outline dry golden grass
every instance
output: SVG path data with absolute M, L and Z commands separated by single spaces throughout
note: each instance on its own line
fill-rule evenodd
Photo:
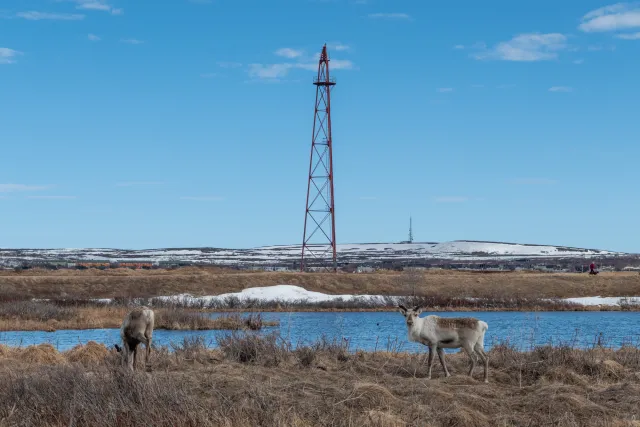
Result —
M 189 267 L 172 270 L 132 270 L 128 269 L 100 270 L 61 270 L 53 271 L 33 269 L 18 273 L 7 271 L 0 272 L 0 279 L 3 288 L 0 298 L 80 298 L 121 297 L 150 297 L 188 293 L 199 296 L 236 292 L 249 287 L 289 284 L 301 286 L 309 290 L 333 294 L 356 294 L 411 295 L 414 287 L 408 283 L 416 281 L 415 294 L 421 296 L 497 298 L 558 298 L 588 296 L 640 296 L 640 277 L 638 273 L 626 272 L 602 273 L 596 276 L 586 274 L 560 273 L 511 272 L 499 273 L 479 273 L 443 270 L 430 270 L 411 278 L 398 272 L 381 272 L 366 274 L 338 273 L 309 273 L 245 272 L 212 268 Z
M 124 317 L 131 308 L 120 306 L 58 307 L 52 304 L 41 302 L 20 301 L 11 303 L 0 303 L 0 331 L 29 331 L 36 330 L 51 331 L 66 329 L 85 329 L 120 328 Z M 234 330 L 249 329 L 256 330 L 266 326 L 278 326 L 278 321 L 264 321 L 259 314 L 242 317 L 238 314 L 223 315 L 217 318 L 210 318 L 207 313 L 183 308 L 155 308 L 155 329 L 182 330 Z M 8 311 L 5 306 L 14 307 L 18 303 L 22 309 L 17 311 Z
M 466 377 L 468 358 L 461 354 L 447 355 L 453 377 L 443 378 L 440 365 L 434 366 L 434 380 L 426 380 L 425 354 L 418 355 L 362 352 L 347 355 L 337 347 L 318 345 L 307 348 L 313 358 L 280 347 L 271 340 L 248 337 L 234 337 L 222 350 L 208 350 L 196 341 L 177 346 L 174 353 L 159 348 L 151 353 L 152 372 L 128 373 L 118 366 L 118 354 L 100 344 L 90 343 L 60 354 L 49 345 L 19 349 L 0 346 L 0 425 L 41 426 L 85 425 L 226 426 L 465 426 L 478 427 L 501 426 L 637 426 L 640 416 L 640 352 L 637 348 L 577 350 L 566 348 L 542 347 L 527 354 L 500 345 L 490 351 L 490 384 L 481 383 L 481 370 L 476 371 L 474 378 Z M 243 358 L 242 354 L 254 346 L 262 350 L 252 358 Z

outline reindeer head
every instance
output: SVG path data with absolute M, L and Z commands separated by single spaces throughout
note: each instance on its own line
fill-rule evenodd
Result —
M 399 305 L 399 310 L 404 317 L 405 317 L 407 325 L 410 327 L 412 326 L 419 315 L 423 310 L 423 308 L 419 306 L 417 306 L 408 309 L 402 305 Z

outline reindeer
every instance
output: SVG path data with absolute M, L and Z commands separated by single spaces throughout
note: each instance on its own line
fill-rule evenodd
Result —
M 116 343 L 114 345 L 117 351 L 123 353 L 123 360 L 133 372 L 136 362 L 138 344 L 144 343 L 146 347 L 145 364 L 149 366 L 152 336 L 154 325 L 154 312 L 149 308 L 145 306 L 133 308 L 123 320 L 120 332 L 123 348 L 120 348 Z
M 478 355 L 484 363 L 484 382 L 488 384 L 488 357 L 484 350 L 484 336 L 489 326 L 486 322 L 473 318 L 444 318 L 432 314 L 421 319 L 419 315 L 424 309 L 419 306 L 408 309 L 402 305 L 398 305 L 400 311 L 406 319 L 409 341 L 420 343 L 429 347 L 428 372 L 427 379 L 431 379 L 431 375 L 434 358 L 433 352 L 436 351 L 447 378 L 450 376 L 445 362 L 443 348 L 463 348 L 471 360 L 471 364 L 468 375 L 472 376 L 476 362 L 474 354 Z

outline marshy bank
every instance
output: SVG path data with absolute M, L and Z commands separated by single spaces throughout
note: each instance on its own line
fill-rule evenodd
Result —
M 52 331 L 70 329 L 78 330 L 120 328 L 123 318 L 131 308 L 127 305 L 114 303 L 106 304 L 75 300 L 31 301 L 14 301 L 0 302 L 0 331 Z M 155 329 L 164 330 L 238 330 L 244 329 L 259 330 L 265 327 L 278 325 L 277 321 L 265 321 L 260 313 L 243 316 L 237 313 L 228 314 L 214 318 L 210 317 L 208 313 L 194 308 L 172 306 L 168 307 L 155 308 Z
M 536 425 L 573 426 L 637 426 L 640 415 L 640 350 L 633 345 L 614 350 L 599 346 L 581 350 L 566 346 L 543 346 L 521 353 L 507 343 L 494 346 L 489 353 L 490 367 L 489 384 L 481 383 L 481 368 L 472 379 L 467 377 L 468 357 L 460 353 L 446 355 L 452 376 L 444 379 L 440 364 L 434 364 L 434 380 L 426 380 L 426 356 L 392 351 L 348 352 L 341 341 L 320 340 L 294 349 L 278 336 L 239 332 L 221 339 L 216 350 L 208 349 L 200 339 L 189 340 L 167 347 L 155 347 L 151 357 L 152 372 L 128 373 L 119 366 L 118 354 L 100 344 L 88 343 L 62 353 L 47 345 L 22 348 L 0 347 L 0 421 L 3 425 L 38 426 L 80 425 L 109 426 L 155 425 L 160 426 L 208 425 L 213 426 L 446 426 L 461 425 L 475 427 Z

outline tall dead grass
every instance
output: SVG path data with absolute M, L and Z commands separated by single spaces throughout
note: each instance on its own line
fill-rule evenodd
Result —
M 61 353 L 46 345 L 21 349 L 0 347 L 0 425 L 41 426 L 81 425 L 103 426 L 164 425 L 181 426 L 477 426 L 637 426 L 640 412 L 640 350 L 630 345 L 614 351 L 597 345 L 585 351 L 564 347 L 543 346 L 528 352 L 519 352 L 507 343 L 495 346 L 490 352 L 490 384 L 482 384 L 480 371 L 474 378 L 467 377 L 468 357 L 459 353 L 446 356 L 453 376 L 444 379 L 440 366 L 435 365 L 434 380 L 426 380 L 425 354 L 378 352 L 345 352 L 342 344 L 325 340 L 294 349 L 276 336 L 260 337 L 250 332 L 226 337 L 218 350 L 209 350 L 201 339 L 189 339 L 168 349 L 156 348 L 152 356 L 152 372 L 127 372 L 119 365 L 118 355 L 100 344 L 92 343 Z

